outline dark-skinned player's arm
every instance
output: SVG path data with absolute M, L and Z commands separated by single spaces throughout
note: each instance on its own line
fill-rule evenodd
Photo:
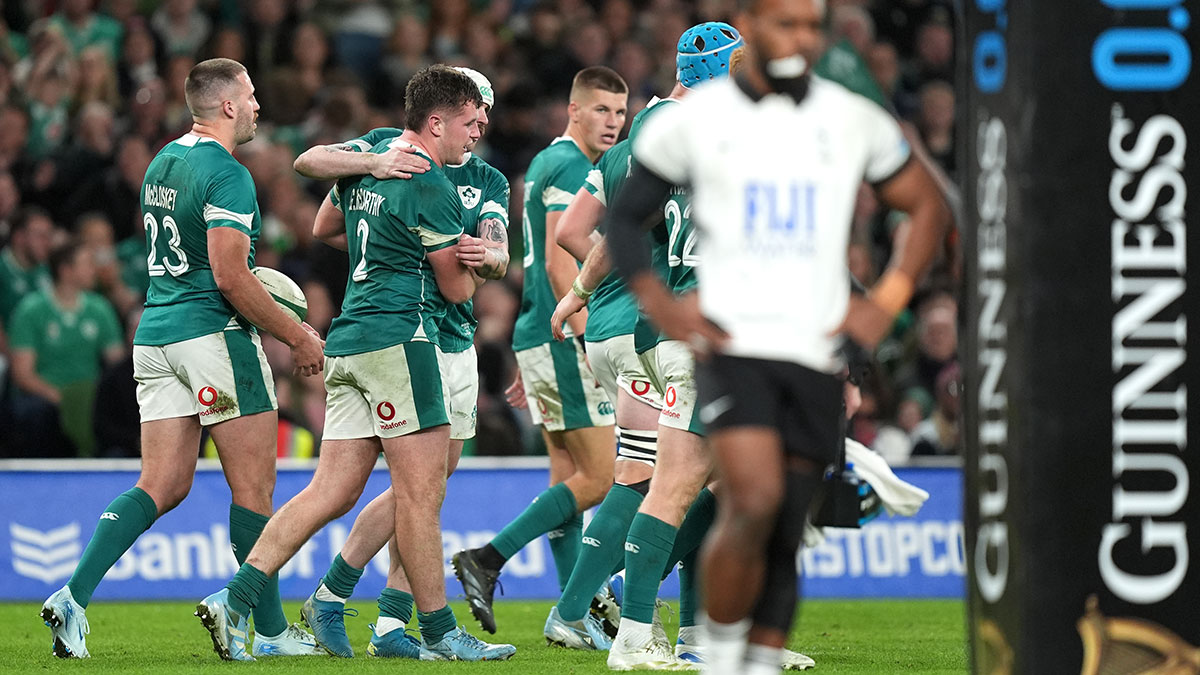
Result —
M 864 347 L 872 350 L 891 328 L 894 317 L 908 305 L 915 287 L 922 279 L 938 251 L 952 218 L 947 200 L 923 162 L 911 157 L 898 172 L 875 187 L 880 200 L 889 207 L 907 213 L 909 217 L 909 231 L 895 251 L 887 268 L 865 297 L 852 294 L 846 317 L 839 329 Z
M 673 184 L 639 163 L 634 163 L 631 175 L 609 209 L 606 227 L 606 242 L 615 267 L 639 301 L 645 314 L 657 328 L 670 338 L 685 341 L 700 353 L 721 347 L 729 336 L 700 312 L 696 292 L 677 300 L 651 266 L 651 250 L 646 234 L 661 218 L 662 205 L 670 195 Z

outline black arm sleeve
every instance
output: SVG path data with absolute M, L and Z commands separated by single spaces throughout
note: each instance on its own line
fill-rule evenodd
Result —
M 641 165 L 634 163 L 631 175 L 627 179 L 608 212 L 608 220 L 605 231 L 607 245 L 615 267 L 620 276 L 627 281 L 651 267 L 651 254 L 645 234 L 661 217 L 662 205 L 669 196 L 672 184 Z

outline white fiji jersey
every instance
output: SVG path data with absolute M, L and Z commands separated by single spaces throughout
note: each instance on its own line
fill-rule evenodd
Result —
M 693 214 L 705 263 L 697 267 L 702 312 L 731 334 L 730 355 L 795 362 L 816 370 L 835 374 L 842 366 L 836 354 L 837 340 L 828 336 L 844 319 L 850 291 L 846 258 L 850 227 L 857 192 L 861 181 L 881 182 L 895 175 L 908 161 L 911 152 L 895 119 L 874 103 L 834 83 L 813 76 L 808 95 L 798 106 L 787 96 L 769 95 L 755 103 L 730 77 L 698 88 L 680 103 L 648 120 L 635 142 L 634 155 L 641 164 L 670 182 L 690 184 Z

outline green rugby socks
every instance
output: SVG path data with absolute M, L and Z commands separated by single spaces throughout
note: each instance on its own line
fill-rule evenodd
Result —
M 335 557 L 326 573 L 320 582 L 334 595 L 345 600 L 351 597 L 359 580 L 364 573 L 364 569 L 355 568 L 346 563 L 339 552 Z
M 269 520 L 269 516 L 260 514 L 232 503 L 229 511 L 230 537 L 235 556 L 239 563 L 244 563 L 265 526 Z M 283 613 L 277 575 L 269 578 L 254 604 L 253 615 L 255 632 L 261 635 L 276 636 L 281 634 L 288 628 L 288 623 Z
M 152 498 L 141 488 L 134 487 L 115 498 L 100 516 L 99 522 L 74 572 L 67 585 L 75 601 L 81 606 L 86 608 L 95 589 L 105 574 L 133 544 L 141 534 L 150 527 L 157 517 L 157 507 Z
M 407 624 L 412 618 L 414 603 L 414 598 L 412 594 L 396 589 L 384 587 L 378 599 L 379 614 L 380 618 L 391 618 L 399 620 L 401 624 Z
M 679 625 L 680 629 L 696 626 L 695 617 L 697 606 L 697 584 L 699 580 L 698 557 L 698 550 L 693 549 L 680 563 L 679 572 L 680 595 L 679 614 Z
M 581 513 L 577 513 L 572 517 L 566 520 L 561 527 L 548 533 L 551 552 L 555 563 L 560 592 L 565 588 L 580 554 L 582 546 L 581 542 L 583 525 L 583 518 Z
M 639 512 L 633 519 L 626 542 L 626 566 L 625 589 L 622 607 L 622 617 L 641 623 L 648 624 L 652 622 L 655 602 L 663 571 L 670 555 L 678 529 L 648 514 Z
M 243 563 L 233 578 L 226 586 L 228 590 L 229 608 L 243 617 L 250 613 L 255 604 L 268 586 L 270 580 L 266 574 L 260 570 L 247 563 Z
M 581 540 L 580 552 L 558 604 L 559 614 L 564 621 L 582 620 L 588 611 L 596 590 L 612 572 L 612 568 L 619 563 L 623 568 L 624 555 L 623 544 L 631 523 L 643 499 L 642 494 L 627 486 L 614 484 L 596 512 Z
M 423 640 L 426 645 L 432 645 L 441 641 L 446 634 L 453 631 L 457 624 L 456 619 L 452 611 L 447 605 L 440 609 L 430 613 L 418 612 L 419 629 Z
M 549 488 L 536 497 L 530 505 L 515 519 L 493 538 L 491 544 L 502 557 L 507 560 L 540 535 L 563 526 L 567 520 L 577 515 L 577 506 L 574 496 L 565 484 L 560 483 Z

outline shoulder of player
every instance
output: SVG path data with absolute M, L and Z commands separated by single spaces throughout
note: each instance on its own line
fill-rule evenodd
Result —
M 224 148 L 217 143 L 206 141 L 196 145 L 183 157 L 198 177 L 253 180 L 249 170 Z
M 859 93 L 853 91 L 839 83 L 814 74 L 811 79 L 810 90 L 810 95 L 814 96 L 815 102 L 828 107 L 842 115 L 849 111 L 856 114 L 890 114 L 874 101 Z

